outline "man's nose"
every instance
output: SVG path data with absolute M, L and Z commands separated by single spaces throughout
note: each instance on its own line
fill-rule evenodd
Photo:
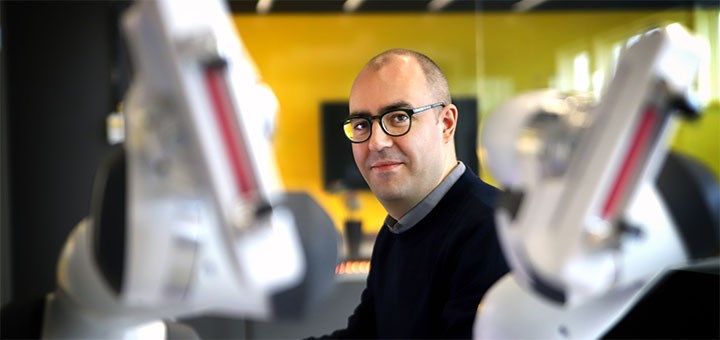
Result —
M 392 145 L 393 141 L 392 137 L 385 133 L 382 128 L 380 121 L 373 121 L 372 124 L 372 128 L 373 130 L 370 137 L 368 141 L 368 146 L 371 151 L 378 151 L 388 147 Z

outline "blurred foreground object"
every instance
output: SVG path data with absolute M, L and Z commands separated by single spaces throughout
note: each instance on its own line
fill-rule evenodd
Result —
M 255 66 L 234 30 L 223 1 L 143 0 L 136 2 L 123 17 L 123 26 L 132 54 L 136 73 L 125 103 L 127 142 L 98 171 L 91 204 L 91 215 L 79 223 L 67 241 L 58 264 L 58 289 L 46 299 L 42 335 L 46 338 L 103 338 L 124 339 L 172 337 L 173 330 L 161 320 L 208 313 L 259 319 L 298 316 L 331 287 L 337 255 L 337 235 L 330 219 L 311 197 L 303 194 L 284 194 L 274 164 L 270 142 L 278 103 L 271 89 L 260 80 Z
M 520 95 L 495 111 L 486 122 L 482 136 L 489 169 L 504 187 L 496 215 L 503 251 L 513 270 L 492 287 L 481 303 L 476 320 L 474 334 L 476 338 L 597 338 L 606 333 L 644 295 L 658 275 L 671 268 L 717 256 L 720 245 L 718 227 L 718 183 L 713 176 L 697 179 L 688 171 L 660 178 L 676 118 L 696 119 L 701 110 L 690 90 L 698 69 L 702 45 L 679 25 L 649 32 L 621 55 L 614 77 L 598 106 L 588 98 L 549 90 Z M 700 183 L 694 191 L 667 190 L 667 183 L 683 186 Z

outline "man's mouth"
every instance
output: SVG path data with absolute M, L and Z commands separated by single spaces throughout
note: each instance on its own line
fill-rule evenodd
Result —
M 380 161 L 382 162 L 377 162 L 372 164 L 371 166 L 371 170 L 384 171 L 392 170 L 402 164 L 401 162 L 389 161 Z

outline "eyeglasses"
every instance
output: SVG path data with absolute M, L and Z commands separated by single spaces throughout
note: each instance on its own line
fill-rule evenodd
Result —
M 379 120 L 381 128 L 387 135 L 395 137 L 403 136 L 409 132 L 412 124 L 411 117 L 415 114 L 437 107 L 444 107 L 445 103 L 439 102 L 433 104 L 411 109 L 395 109 L 388 111 L 376 116 L 354 116 L 347 119 L 342 124 L 345 135 L 352 143 L 362 143 L 366 141 L 371 137 L 372 131 L 372 120 Z

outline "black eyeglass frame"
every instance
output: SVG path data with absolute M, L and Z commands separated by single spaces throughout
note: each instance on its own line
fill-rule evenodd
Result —
M 412 125 L 412 119 L 413 115 L 419 113 L 438 107 L 444 107 L 447 105 L 443 102 L 438 102 L 433 104 L 423 106 L 415 108 L 405 109 L 400 108 L 387 111 L 375 116 L 356 116 L 350 117 L 344 120 L 341 125 L 343 129 L 343 133 L 350 142 L 358 144 L 368 141 L 372 135 L 372 125 L 374 120 L 378 120 L 382 131 L 386 134 L 393 137 L 400 137 L 410 132 Z M 408 116 L 410 120 L 406 131 L 400 134 L 391 134 L 386 128 L 383 122 L 383 118 L 390 113 L 397 112 L 399 111 L 405 112 Z M 354 119 L 363 119 L 367 121 L 370 131 L 366 138 L 361 141 L 354 141 L 345 133 L 344 126 Z

